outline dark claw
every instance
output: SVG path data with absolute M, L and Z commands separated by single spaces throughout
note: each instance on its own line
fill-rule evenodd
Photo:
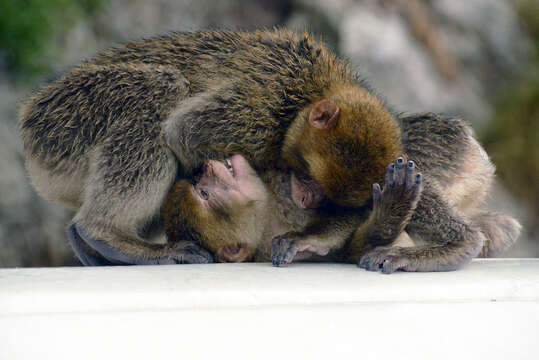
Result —
M 413 161 L 409 161 L 408 163 L 408 167 L 409 169 L 413 169 L 415 165 Z
M 397 160 L 397 164 L 400 165 L 402 165 L 404 163 L 404 159 L 401 157 L 400 156 Z

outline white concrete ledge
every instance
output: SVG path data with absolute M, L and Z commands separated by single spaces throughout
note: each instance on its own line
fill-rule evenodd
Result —
M 217 357 L 248 359 L 283 358 L 336 358 L 352 356 L 363 359 L 391 358 L 398 359 L 539 359 L 539 259 L 480 259 L 458 271 L 443 273 L 397 273 L 389 275 L 367 272 L 352 265 L 328 264 L 294 264 L 285 268 L 275 268 L 268 264 L 230 264 L 88 268 L 0 269 L 0 359 L 59 359 L 158 358 L 162 357 L 198 359 Z

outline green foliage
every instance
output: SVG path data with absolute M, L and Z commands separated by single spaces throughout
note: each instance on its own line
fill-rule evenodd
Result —
M 534 207 L 539 214 L 539 3 L 535 0 L 524 0 L 519 3 L 519 13 L 524 26 L 531 38 L 535 46 L 536 54 L 532 68 L 526 76 L 515 80 L 513 84 L 502 92 L 493 123 L 489 130 L 484 134 L 483 141 L 497 166 L 498 173 L 509 189 Z
M 511 191 L 529 203 L 539 212 L 539 76 L 536 72 L 530 80 L 513 86 L 504 93 L 505 96 L 498 108 L 493 124 L 484 138 L 484 142 L 496 165 L 500 176 Z
M 30 80 L 48 71 L 55 52 L 51 50 L 51 41 L 55 35 L 59 34 L 77 21 L 91 14 L 100 8 L 107 0 L 0 0 L 0 62 L 15 76 L 24 80 Z

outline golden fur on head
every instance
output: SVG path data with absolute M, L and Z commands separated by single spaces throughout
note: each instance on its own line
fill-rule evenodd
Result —
M 253 208 L 264 205 L 251 201 L 240 204 L 222 204 L 218 207 L 212 205 L 204 206 L 196 196 L 192 185 L 184 180 L 177 183 L 169 194 L 162 211 L 167 239 L 172 242 L 186 240 L 195 241 L 207 249 L 216 254 L 226 247 L 248 247 L 249 251 L 246 259 L 251 259 L 262 234 L 263 225 L 258 216 L 260 212 Z
M 335 126 L 323 130 L 311 125 L 308 120 L 310 106 L 301 112 L 290 128 L 286 136 L 283 148 L 283 156 L 293 169 L 300 169 L 319 182 L 327 196 L 336 203 L 346 206 L 361 206 L 370 196 L 372 183 L 382 181 L 387 165 L 403 153 L 400 125 L 383 105 L 381 101 L 366 90 L 356 85 L 342 85 L 331 88 L 322 97 L 331 100 L 339 107 L 339 115 Z

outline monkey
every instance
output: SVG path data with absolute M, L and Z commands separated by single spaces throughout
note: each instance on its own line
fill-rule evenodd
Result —
M 276 170 L 267 170 L 258 175 L 242 155 L 235 155 L 224 161 L 208 161 L 201 176 L 194 181 L 183 180 L 175 184 L 168 196 L 162 209 L 165 231 L 169 240 L 176 241 L 187 238 L 198 243 L 215 255 L 218 262 L 243 262 L 248 261 L 265 262 L 272 261 L 272 239 L 279 235 L 292 231 L 300 231 L 321 214 L 311 209 L 301 207 L 291 196 L 292 174 Z M 422 178 L 411 160 L 406 165 L 402 157 L 388 167 L 383 192 L 378 184 L 373 184 L 373 196 L 372 207 L 366 208 L 361 219 L 368 219 L 370 231 L 366 232 L 364 241 L 368 243 L 377 239 L 376 233 L 387 232 L 390 227 L 394 229 L 390 234 L 396 239 L 406 224 L 420 197 Z M 308 247 L 295 252 L 293 261 L 310 259 L 314 258 L 320 261 L 340 261 L 344 258 L 339 249 L 333 249 L 332 253 L 316 256 Z M 307 197 L 317 195 L 306 193 Z M 321 204 L 312 204 L 317 207 Z
M 78 248 L 117 264 L 145 264 L 211 261 L 211 255 L 201 248 L 181 242 L 167 242 L 159 210 L 169 190 L 178 179 L 192 178 L 208 159 L 222 159 L 242 153 L 257 171 L 282 167 L 293 171 L 292 197 L 304 208 L 313 207 L 308 197 L 295 196 L 304 188 L 323 192 L 329 203 L 314 210 L 323 214 L 300 232 L 292 231 L 277 237 L 279 253 L 271 255 L 276 259 L 294 259 L 293 251 L 306 246 L 320 254 L 340 247 L 353 235 L 348 245 L 352 250 L 361 246 L 359 220 L 363 207 L 371 194 L 371 185 L 382 180 L 388 164 L 405 151 L 411 160 L 423 164 L 434 182 L 425 184 L 415 212 L 406 229 L 431 242 L 423 247 L 392 251 L 391 256 L 382 247 L 389 240 L 379 241 L 379 246 L 363 256 L 373 260 L 368 269 L 379 269 L 383 262 L 386 273 L 398 270 L 429 271 L 454 269 L 478 255 L 487 236 L 502 238 L 491 243 L 511 243 L 518 232 L 518 223 L 493 221 L 498 215 L 476 214 L 485 231 L 481 231 L 470 218 L 460 213 L 457 206 L 477 191 L 486 192 L 492 166 L 485 156 L 474 162 L 480 147 L 460 122 L 446 122 L 429 115 L 414 117 L 427 126 L 447 125 L 457 143 L 441 142 L 454 151 L 445 162 L 414 148 L 414 131 L 408 134 L 406 119 L 390 111 L 384 103 L 351 69 L 349 65 L 308 34 L 298 35 L 286 30 L 276 29 L 253 32 L 215 31 L 176 33 L 126 44 L 106 52 L 72 69 L 64 76 L 39 90 L 22 108 L 19 125 L 23 139 L 26 164 L 34 187 L 43 197 L 71 206 L 76 212 L 69 228 L 68 238 L 72 243 L 83 242 Z M 414 126 L 423 142 L 429 146 L 432 134 L 423 133 L 421 126 Z M 454 180 L 469 177 L 469 183 Z
M 297 35 L 284 29 L 249 33 L 225 31 L 178 33 L 127 44 L 108 51 L 72 69 L 62 77 L 39 90 L 22 108 L 19 123 L 24 145 L 25 161 L 33 185 L 42 196 L 70 207 L 76 212 L 69 228 L 68 237 L 72 243 L 81 241 L 111 262 L 141 264 L 185 260 L 183 245 L 167 243 L 163 233 L 159 209 L 172 184 L 179 178 L 189 178 L 209 159 L 220 159 L 238 153 L 245 154 L 256 169 L 272 168 L 281 163 L 295 169 L 297 184 L 308 178 L 314 179 L 326 193 L 330 184 L 332 202 L 346 204 L 362 203 L 369 195 L 369 186 L 355 181 L 351 183 L 324 184 L 326 170 L 319 166 L 312 175 L 299 157 L 290 164 L 302 122 L 309 120 L 309 133 L 335 148 L 319 154 L 311 153 L 309 161 L 324 162 L 323 157 L 339 155 L 337 159 L 331 159 L 333 166 L 361 176 L 370 184 L 382 177 L 387 164 L 400 153 L 400 127 L 380 100 L 365 88 L 345 63 L 308 35 Z M 342 226 L 340 221 L 327 218 L 320 231 L 331 231 Z M 359 124 L 375 114 L 378 120 L 363 129 Z M 210 261 L 210 257 L 200 249 L 200 256 L 192 261 Z M 88 246 L 78 246 L 83 252 Z
M 166 235 L 171 239 L 182 239 L 186 236 L 213 252 L 219 262 L 272 261 L 271 254 L 278 252 L 278 243 L 269 240 L 289 231 L 303 229 L 317 213 L 312 211 L 302 211 L 290 196 L 290 175 L 277 171 L 266 171 L 259 177 L 242 156 L 237 155 L 225 162 L 209 161 L 202 176 L 194 182 L 182 181 L 176 184 L 168 196 L 163 209 Z M 403 232 L 420 198 L 422 178 L 412 160 L 405 165 L 402 157 L 388 167 L 383 192 L 378 184 L 373 184 L 372 201 L 372 209 L 367 209 L 362 217 L 368 221 L 361 227 L 362 241 L 365 246 L 363 250 L 351 255 L 360 256 L 374 247 L 379 239 L 389 237 L 393 239 L 391 246 L 414 246 L 414 242 Z M 351 258 L 346 252 L 350 248 L 345 248 L 324 256 L 316 256 L 317 261 L 344 261 Z M 313 253 L 307 247 L 294 254 L 293 261 L 312 259 Z M 489 244 L 485 242 L 482 253 L 488 254 Z M 184 216 L 184 208 L 191 209 L 190 216 Z
M 359 261 L 357 265 L 367 270 L 391 273 L 397 270 L 410 271 L 452 271 L 468 261 L 469 257 L 494 257 L 500 255 L 517 240 L 521 227 L 518 221 L 509 216 L 484 210 L 483 205 L 494 177 L 495 168 L 484 150 L 475 138 L 471 127 L 460 119 L 429 113 L 399 117 L 403 128 L 403 140 L 406 155 L 416 163 L 424 175 L 423 190 L 419 201 L 405 230 L 419 246 L 405 248 L 397 247 L 379 246 L 364 255 L 352 255 L 349 261 Z M 363 245 L 361 229 L 358 229 L 353 239 L 348 245 L 352 247 Z M 354 254 L 353 249 L 349 249 L 348 254 Z

